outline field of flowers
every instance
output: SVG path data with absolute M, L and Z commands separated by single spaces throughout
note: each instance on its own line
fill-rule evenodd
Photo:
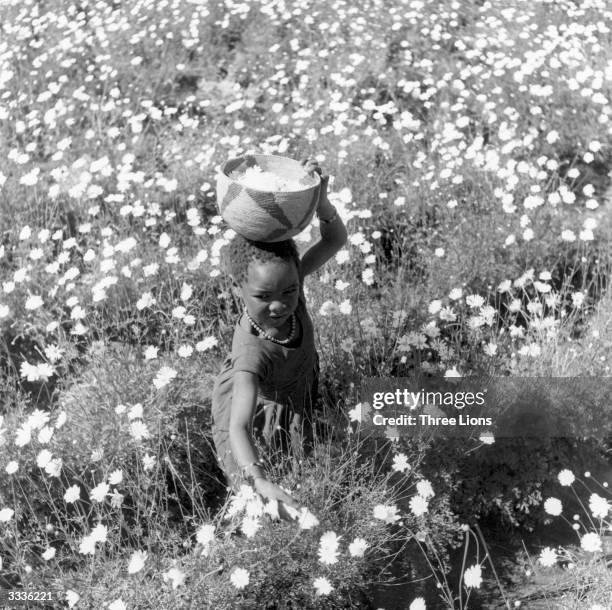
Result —
M 612 11 L 605 0 L 391 0 L 304 0 L 297 5 L 283 0 L 5 0 L 0 5 L 0 589 L 0 608 L 12 591 L 48 592 L 47 601 L 28 601 L 34 608 L 411 608 L 611 608 L 609 444 L 588 439 L 512 442 L 486 437 L 441 443 L 362 434 L 359 390 L 363 376 L 429 375 L 610 376 L 612 301 L 606 290 L 611 263 Z M 215 170 L 225 159 L 247 152 L 316 157 L 331 179 L 329 196 L 350 232 L 346 247 L 305 286 L 323 369 L 315 451 L 290 465 L 268 464 L 269 472 L 305 506 L 292 524 L 284 521 L 248 487 L 229 499 L 210 444 L 210 395 L 214 377 L 229 346 L 238 309 L 222 264 L 222 251 L 232 235 L 215 208 Z M 536 532 L 541 544 L 516 555 L 507 570 L 489 549 L 488 532 L 502 530 L 509 539 Z M 573 540 L 542 542 L 551 525 L 564 521 Z M 317 221 L 295 240 L 304 249 L 318 236 Z

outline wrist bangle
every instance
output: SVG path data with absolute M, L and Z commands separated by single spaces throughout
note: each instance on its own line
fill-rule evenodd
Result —
M 319 217 L 319 222 L 325 224 L 330 224 L 335 221 L 338 217 L 337 209 L 336 211 L 334 208 L 334 212 L 332 215 L 329 219 L 323 219 Z

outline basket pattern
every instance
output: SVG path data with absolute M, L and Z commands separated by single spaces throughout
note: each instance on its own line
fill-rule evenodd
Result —
M 271 157 L 262 156 L 258 158 L 250 156 L 228 161 L 217 177 L 217 200 L 221 214 L 230 227 L 247 238 L 255 241 L 272 242 L 288 239 L 305 229 L 314 215 L 318 199 L 320 182 L 317 177 L 312 183 L 304 185 L 304 190 L 291 192 L 266 192 L 246 187 L 238 183 L 227 175 L 238 167 L 245 166 L 249 167 L 258 162 L 265 169 L 265 164 Z M 295 165 L 303 173 L 300 165 L 295 161 L 275 156 L 277 168 L 285 163 L 295 174 L 297 170 L 291 164 Z

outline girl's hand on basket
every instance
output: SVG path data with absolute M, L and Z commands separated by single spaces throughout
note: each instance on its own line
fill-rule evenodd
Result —
M 327 198 L 327 192 L 329 177 L 329 175 L 323 175 L 322 170 L 318 162 L 313 158 L 308 158 L 300 160 L 300 162 L 308 174 L 316 173 L 319 174 L 321 182 L 320 192 L 318 204 L 318 213 L 322 213 L 323 217 L 328 216 L 328 206 L 330 205 Z

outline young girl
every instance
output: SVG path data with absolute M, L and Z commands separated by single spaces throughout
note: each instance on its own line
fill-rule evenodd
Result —
M 253 242 L 238 235 L 230 242 L 227 255 L 235 293 L 244 306 L 244 312 L 235 327 L 231 350 L 215 383 L 212 402 L 213 436 L 219 462 L 231 486 L 236 489 L 244 479 L 249 481 L 260 495 L 270 500 L 279 500 L 293 508 L 298 508 L 297 503 L 284 491 L 268 479 L 258 455 L 255 440 L 271 453 L 297 448 L 308 424 L 317 392 L 318 372 L 318 357 L 315 349 L 313 327 L 306 308 L 303 290 L 303 278 L 319 268 L 341 248 L 347 237 L 345 226 L 327 199 L 328 176 L 321 176 L 320 194 L 317 209 L 321 238 L 300 258 L 293 240 L 271 243 Z M 315 160 L 302 161 L 307 172 L 322 173 Z

